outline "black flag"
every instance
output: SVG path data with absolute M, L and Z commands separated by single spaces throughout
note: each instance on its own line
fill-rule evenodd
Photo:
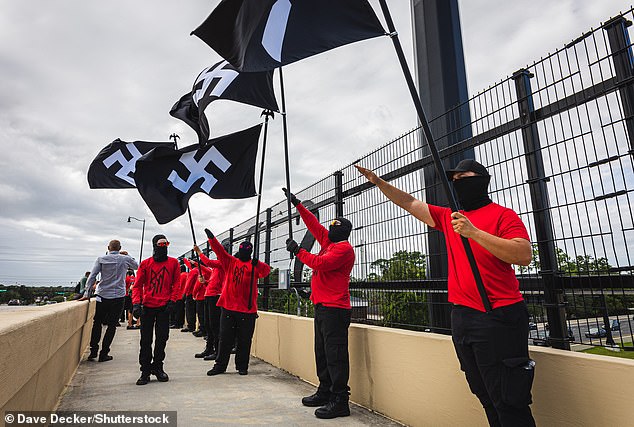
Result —
M 337 47 L 386 34 L 381 24 L 367 0 L 222 0 L 209 16 L 192 34 L 196 35 L 241 72 L 252 72 L 270 70 Z
M 206 144 L 209 138 L 209 125 L 204 113 L 208 105 L 216 99 L 225 99 L 252 105 L 273 111 L 279 111 L 273 88 L 273 71 L 258 73 L 240 73 L 230 64 L 226 61 L 222 61 L 203 70 L 196 79 L 191 92 L 184 95 L 170 110 L 170 115 L 182 120 L 195 130 L 198 135 L 200 144 Z
M 158 148 L 141 157 L 137 162 L 135 177 L 137 189 L 160 225 L 169 222 L 186 212 L 188 202 L 192 195 L 200 191 L 213 198 L 222 199 L 236 199 L 250 197 L 256 195 L 254 178 L 259 136 L 262 125 L 260 124 L 245 130 L 210 140 L 208 145 L 202 148 L 194 145 L 178 150 L 171 148 Z
M 137 141 L 129 143 L 117 139 L 101 150 L 91 164 L 88 171 L 88 179 L 89 187 L 93 189 L 100 188 L 135 188 L 135 183 L 134 178 L 136 161 L 155 147 L 172 147 L 172 143 L 147 142 Z

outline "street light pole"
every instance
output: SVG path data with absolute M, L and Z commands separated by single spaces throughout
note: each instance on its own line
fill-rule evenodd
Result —
M 142 256 L 144 239 L 145 221 L 145 219 L 139 219 L 135 217 L 129 216 L 127 222 L 130 223 L 131 221 L 131 219 L 133 219 L 137 221 L 142 222 L 142 235 L 141 240 L 140 253 L 139 262 L 143 261 L 142 260 Z

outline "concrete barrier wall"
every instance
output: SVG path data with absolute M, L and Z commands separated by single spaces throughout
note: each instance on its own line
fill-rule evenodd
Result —
M 349 331 L 351 400 L 405 424 L 415 426 L 488 426 L 481 405 L 470 392 L 455 355 L 450 337 L 438 335 L 356 324 L 352 324 Z M 537 362 L 532 408 L 538 426 L 620 426 L 633 425 L 631 388 L 634 383 L 634 360 L 591 355 L 531 346 L 531 357 Z M 313 349 L 313 319 L 264 312 L 259 312 L 252 349 L 254 355 L 313 384 L 318 382 L 315 372 Z
M 90 304 L 76 301 L 38 307 L 27 307 L 0 312 L 0 414 L 10 410 L 27 410 L 50 411 L 56 407 L 60 395 L 71 379 L 89 342 L 95 305 L 94 299 Z

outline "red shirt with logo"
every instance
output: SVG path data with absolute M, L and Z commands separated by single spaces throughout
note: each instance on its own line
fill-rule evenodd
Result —
M 485 311 L 460 235 L 454 231 L 451 222 L 451 209 L 432 205 L 428 205 L 432 217 L 435 223 L 435 228 L 443 232 L 445 236 L 448 258 L 448 299 L 452 303 L 469 307 L 481 311 Z M 519 284 L 512 266 L 496 257 L 473 240 L 469 239 L 484 285 L 493 309 L 524 301 L 519 289 Z M 506 239 L 520 238 L 530 240 L 525 226 L 517 214 L 512 210 L 494 203 L 490 203 L 484 207 L 470 211 L 461 211 L 472 223 L 476 228 L 498 237 Z
M 298 212 L 310 232 L 320 245 L 321 248 L 317 256 L 301 248 L 297 256 L 302 262 L 313 270 L 311 285 L 312 292 L 310 298 L 314 304 L 321 304 L 328 307 L 351 309 L 349 288 L 350 276 L 355 260 L 354 250 L 349 241 L 331 242 L 328 237 L 328 230 L 320 224 L 316 217 L 300 203 L 297 207 Z
M 257 279 L 266 277 L 272 268 L 268 265 L 258 260 L 257 266 L 253 266 L 251 260 L 243 261 L 227 253 L 215 237 L 209 240 L 212 249 L 216 254 L 220 262 L 225 273 L 224 281 L 221 295 L 217 303 L 217 305 L 226 309 L 246 313 L 257 313 L 257 298 L 258 294 Z M 251 293 L 251 308 L 249 308 L 249 296 Z
M 147 307 L 154 308 L 165 306 L 169 300 L 176 301 L 180 295 L 180 267 L 177 259 L 169 256 L 166 261 L 157 262 L 152 258 L 144 259 L 139 266 L 137 273 L 137 278 L 133 287 L 133 304 L 142 304 Z

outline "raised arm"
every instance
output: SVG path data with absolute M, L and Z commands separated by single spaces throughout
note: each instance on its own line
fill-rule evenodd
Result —
M 355 165 L 356 169 L 369 181 L 377 186 L 382 193 L 395 204 L 404 209 L 416 218 L 431 227 L 435 227 L 435 222 L 432 217 L 427 203 L 417 199 L 408 193 L 388 183 L 379 177 L 371 170 Z
M 210 268 L 222 268 L 222 263 L 218 260 L 212 260 L 205 255 L 196 244 L 193 248 L 198 255 L 200 259 L 204 265 Z

